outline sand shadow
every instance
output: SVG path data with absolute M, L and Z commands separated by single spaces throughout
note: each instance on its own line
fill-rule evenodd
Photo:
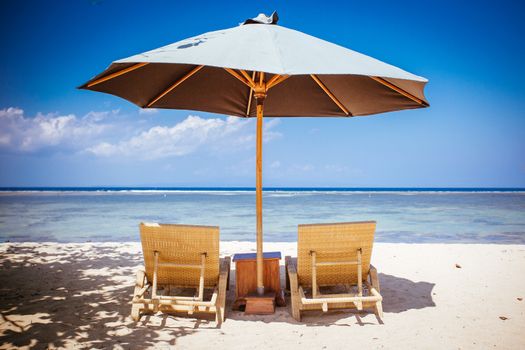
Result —
M 131 348 L 141 348 L 152 347 L 159 343 L 159 335 L 155 330 L 161 329 L 169 334 L 169 345 L 176 345 L 178 338 L 195 333 L 197 328 L 215 328 L 215 322 L 204 320 L 191 320 L 179 322 L 177 317 L 163 314 L 152 323 L 146 315 L 138 323 L 129 318 L 131 307 L 130 303 L 133 291 L 133 278 L 142 258 L 141 254 L 115 253 L 114 249 L 94 246 L 82 252 L 78 247 L 70 248 L 64 247 L 56 254 L 36 251 L 32 248 L 16 246 L 7 250 L 6 254 L 0 254 L 0 280 L 4 282 L 0 288 L 0 344 L 38 349 L 52 347 L 70 347 L 79 343 L 89 343 L 89 348 L 96 347 L 112 348 L 116 347 Z
M 139 322 L 134 322 L 130 317 L 131 304 L 135 272 L 142 263 L 142 254 L 117 251 L 118 247 L 62 245 L 58 250 L 44 244 L 37 246 L 13 244 L 0 252 L 0 316 L 0 344 L 27 348 L 69 347 L 79 343 L 88 343 L 90 347 L 106 347 L 143 348 L 157 345 L 169 337 L 168 345 L 175 346 L 180 338 L 202 330 L 217 329 L 214 320 L 207 315 L 196 314 L 190 317 L 181 317 L 177 315 L 157 314 L 153 316 L 144 315 Z M 385 313 L 384 320 L 388 323 L 388 314 L 436 306 L 432 299 L 433 282 L 415 282 L 405 278 L 380 273 L 381 292 L 384 298 L 383 307 Z M 356 312 L 350 309 L 329 311 L 325 313 L 315 311 L 305 312 L 301 323 L 310 326 L 341 326 L 379 324 L 372 312 Z M 246 315 L 242 312 L 230 310 L 235 298 L 235 271 L 232 266 L 227 302 L 226 321 L 231 320 L 263 322 L 286 322 L 299 325 L 291 316 L 289 296 L 286 307 L 276 307 L 276 314 L 267 316 Z M 281 286 L 285 286 L 285 268 L 281 265 Z
M 331 310 L 325 313 L 321 311 L 309 311 L 303 312 L 301 322 L 297 322 L 292 318 L 289 293 L 287 293 L 287 307 L 276 307 L 276 315 L 266 316 L 256 315 L 247 315 L 238 311 L 229 311 L 228 318 L 238 320 L 270 322 L 285 322 L 299 324 L 305 324 L 309 326 L 349 326 L 355 324 L 362 326 L 369 324 L 381 324 L 382 322 L 374 315 L 372 310 L 367 310 L 359 311 L 352 309 Z M 388 319 L 388 313 L 396 313 L 436 306 L 432 298 L 432 291 L 435 285 L 434 283 L 426 282 L 415 282 L 405 278 L 380 273 L 378 274 L 383 302 L 384 319 L 386 323 Z M 234 290 L 235 272 L 232 268 L 232 275 L 227 307 L 232 303 L 235 298 Z M 285 288 L 285 269 L 282 265 L 280 269 L 281 277 L 281 286 Z
M 432 291 L 436 284 L 422 281 L 418 282 L 415 282 L 405 278 L 379 273 L 378 275 L 380 283 L 381 293 L 383 297 L 383 309 L 385 313 L 398 313 L 410 310 L 420 309 L 436 306 L 432 297 Z
M 435 285 L 434 283 L 426 282 L 415 282 L 408 279 L 382 273 L 378 273 L 378 277 L 380 282 L 381 295 L 383 296 L 383 306 L 384 316 L 382 321 L 373 313 L 373 310 L 364 310 L 360 312 L 354 309 L 342 310 L 336 310 L 325 313 L 321 311 L 310 311 L 303 314 L 302 323 L 311 326 L 346 326 L 357 325 L 361 326 L 388 323 L 388 313 L 400 313 L 411 310 L 417 310 L 436 306 L 432 297 L 432 291 Z

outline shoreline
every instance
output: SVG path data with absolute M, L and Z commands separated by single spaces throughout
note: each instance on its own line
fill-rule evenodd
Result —
M 294 321 L 290 314 L 289 306 L 276 309 L 276 314 L 265 316 L 248 316 L 230 309 L 234 297 L 235 267 L 232 263 L 232 277 L 227 302 L 226 320 L 221 329 L 217 329 L 213 320 L 204 318 L 173 316 L 160 313 L 142 317 L 139 322 L 133 322 L 129 316 L 135 272 L 142 263 L 140 242 L 94 243 L 21 243 L 0 243 L 0 278 L 4 283 L 0 290 L 0 337 L 3 341 L 0 349 L 16 347 L 115 348 L 172 348 L 181 349 L 204 348 L 213 345 L 223 348 L 260 349 L 271 347 L 340 349 L 347 347 L 349 339 L 365 348 L 397 348 L 408 347 L 433 349 L 448 348 L 519 348 L 525 346 L 525 280 L 520 277 L 525 267 L 525 245 L 475 244 L 459 244 L 375 243 L 371 262 L 378 269 L 384 310 L 384 324 L 380 324 L 373 313 L 348 311 L 311 312 L 305 314 L 301 323 Z M 256 247 L 254 242 L 221 242 L 221 255 L 230 255 L 237 252 L 249 252 Z M 296 242 L 265 242 L 265 251 L 279 250 L 284 255 L 296 256 Z M 284 267 L 281 267 L 281 282 L 284 287 Z
M 481 242 L 455 241 L 445 242 L 441 241 L 431 242 L 419 242 L 397 241 L 385 241 L 376 239 L 374 245 L 375 246 L 382 245 L 435 246 L 492 246 L 496 247 L 509 246 L 521 246 L 525 247 L 525 243 L 502 242 Z M 45 241 L 13 241 L 7 240 L 0 243 L 0 254 L 3 250 L 2 245 L 43 245 L 41 246 L 57 245 L 66 246 L 71 245 L 84 246 L 82 245 L 103 246 L 109 246 L 126 244 L 135 245 L 140 248 L 141 244 L 140 240 L 106 241 L 92 241 L 90 240 L 82 242 Z M 245 249 L 250 249 L 249 253 L 255 250 L 256 241 L 220 240 L 221 248 L 224 245 L 228 246 L 239 244 Z M 296 245 L 298 241 L 264 241 L 265 251 L 268 251 L 267 246 L 275 246 L 279 247 L 282 245 Z M 223 253 L 222 248 L 221 249 L 221 257 L 232 254 L 230 249 Z

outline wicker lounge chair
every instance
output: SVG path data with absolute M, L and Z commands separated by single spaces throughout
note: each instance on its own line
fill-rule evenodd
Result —
M 191 315 L 195 312 L 215 313 L 218 326 L 224 321 L 226 293 L 229 280 L 230 262 L 230 257 L 219 260 L 219 227 L 183 225 L 153 224 L 140 223 L 140 231 L 145 264 L 145 270 L 138 271 L 132 305 L 131 317 L 135 320 L 139 320 L 142 312 L 171 311 L 186 312 Z M 189 290 L 194 291 L 194 295 L 180 295 Z M 211 295 L 207 301 L 205 296 L 209 295 L 211 287 Z M 172 295 L 175 290 L 176 295 Z
M 362 222 L 298 225 L 298 255 L 297 260 L 287 256 L 285 260 L 287 275 L 287 287 L 291 293 L 292 316 L 299 322 L 301 318 L 301 311 L 321 309 L 325 312 L 330 309 L 345 308 L 373 308 L 380 321 L 383 316 L 382 307 L 382 301 L 376 269 L 370 263 L 376 222 Z

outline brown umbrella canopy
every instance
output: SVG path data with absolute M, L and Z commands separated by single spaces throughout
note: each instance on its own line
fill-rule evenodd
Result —
M 85 84 L 81 88 L 108 93 L 124 98 L 143 108 L 160 108 L 198 110 L 242 117 L 256 117 L 255 99 L 251 87 L 247 86 L 223 68 L 188 64 L 151 63 L 138 67 L 137 63 L 113 63 L 109 68 Z M 303 74 L 289 76 L 283 81 L 268 90 L 264 107 L 265 116 L 280 117 L 359 116 L 405 109 L 419 108 L 428 106 L 423 93 L 424 82 L 403 79 L 385 78 L 349 74 L 345 75 L 336 74 L 310 75 Z M 275 75 L 266 73 L 266 81 L 270 81 Z M 252 78 L 254 71 L 245 71 Z M 330 94 L 341 104 L 336 103 Z

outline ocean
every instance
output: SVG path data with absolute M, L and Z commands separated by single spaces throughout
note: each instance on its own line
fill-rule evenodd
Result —
M 403 188 L 351 188 L 266 188 L 263 196 L 264 240 L 270 242 L 295 241 L 298 224 L 373 220 L 377 221 L 376 242 L 428 243 L 486 243 L 525 244 L 525 189 Z M 83 242 L 140 241 L 138 223 L 143 222 L 176 223 L 220 226 L 222 241 L 255 241 L 255 194 L 253 188 L 116 188 L 92 187 L 88 188 L 0 188 L 0 242 Z

